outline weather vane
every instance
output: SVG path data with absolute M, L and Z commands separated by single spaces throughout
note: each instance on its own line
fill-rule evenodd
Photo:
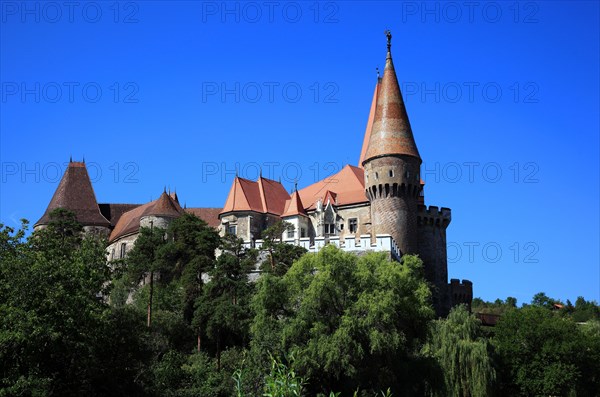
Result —
M 390 51 L 391 47 L 391 43 L 392 35 L 390 30 L 388 29 L 386 29 L 385 32 L 384 32 L 387 38 L 387 48 L 388 52 Z

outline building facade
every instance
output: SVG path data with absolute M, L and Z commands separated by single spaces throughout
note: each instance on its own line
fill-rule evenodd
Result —
M 122 258 L 133 245 L 142 226 L 164 227 L 185 212 L 193 213 L 224 234 L 235 234 L 249 247 L 261 248 L 261 233 L 268 227 L 282 220 L 291 225 L 281 236 L 283 241 L 305 247 L 309 252 L 316 252 L 326 244 L 333 244 L 344 250 L 360 254 L 369 251 L 382 251 L 388 253 L 391 259 L 401 261 L 404 254 L 418 254 L 424 263 L 425 276 L 432 286 L 434 305 L 439 315 L 445 315 L 451 306 L 461 303 L 471 304 L 472 296 L 472 283 L 467 280 L 448 280 L 446 242 L 446 230 L 452 220 L 450 208 L 425 205 L 424 184 L 420 177 L 421 159 L 412 130 L 394 67 L 391 50 L 391 35 L 388 31 L 387 52 L 383 76 L 378 79 L 375 87 L 359 160 L 357 165 L 347 165 L 336 174 L 289 194 L 281 183 L 261 176 L 255 182 L 236 175 L 223 208 L 181 208 L 176 194 L 163 192 L 158 199 L 146 204 L 98 204 L 84 164 L 71 162 L 44 216 L 34 226 L 41 227 L 48 223 L 48 212 L 59 207 L 72 209 L 84 226 L 106 233 L 109 237 L 108 253 L 111 259 Z

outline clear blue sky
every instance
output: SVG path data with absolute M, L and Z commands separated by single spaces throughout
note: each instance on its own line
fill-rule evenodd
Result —
M 175 189 L 188 206 L 223 206 L 237 164 L 241 175 L 253 179 L 260 165 L 265 176 L 278 179 L 290 190 L 296 177 L 301 188 L 358 159 L 376 77 L 375 68 L 385 66 L 385 28 L 392 29 L 394 59 L 418 147 L 422 155 L 427 204 L 451 207 L 453 219 L 448 231 L 449 277 L 473 280 L 475 296 L 491 299 L 513 296 L 526 303 L 540 290 L 555 298 L 574 300 L 579 295 L 600 301 L 599 235 L 599 2 L 479 2 L 470 8 L 469 2 L 227 2 L 79 2 L 71 7 L 61 2 L 1 2 L 0 32 L 0 141 L 1 145 L 0 222 L 17 227 L 20 218 L 39 220 L 55 189 L 70 155 L 77 161 L 85 156 L 99 202 L 143 203 L 157 197 L 165 186 Z

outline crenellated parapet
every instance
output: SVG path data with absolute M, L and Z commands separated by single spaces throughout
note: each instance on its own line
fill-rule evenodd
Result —
M 417 218 L 417 223 L 419 227 L 426 226 L 438 226 L 443 228 L 447 228 L 451 221 L 451 209 L 444 207 L 430 206 L 420 205 L 418 209 Z
M 283 242 L 293 245 L 297 245 L 305 248 L 308 252 L 317 253 L 328 244 L 334 245 L 343 251 L 352 252 L 366 252 L 370 251 L 381 252 L 386 252 L 390 253 L 390 257 L 395 260 L 400 261 L 402 253 L 391 235 L 385 234 L 377 234 L 374 239 L 369 235 L 360 235 L 359 237 L 349 236 L 342 238 L 338 236 L 309 238 L 289 239 L 283 239 Z M 260 239 L 253 242 L 247 241 L 244 243 L 244 247 L 261 249 L 262 245 L 264 241 Z
M 473 296 L 473 283 L 468 280 L 451 279 L 449 285 L 449 291 L 451 302 L 451 306 L 455 306 L 461 304 L 466 304 L 470 312 L 471 304 Z

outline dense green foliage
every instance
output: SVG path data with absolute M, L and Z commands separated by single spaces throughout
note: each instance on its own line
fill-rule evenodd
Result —
M 492 386 L 496 376 L 492 362 L 491 351 L 488 341 L 483 337 L 478 320 L 461 305 L 452 310 L 447 319 L 434 321 L 431 327 L 429 340 L 424 349 L 424 353 L 432 355 L 440 364 L 444 378 L 445 386 L 440 395 L 457 397 L 478 396 L 490 395 Z
M 273 349 L 279 354 L 289 352 L 296 358 L 294 366 L 310 380 L 308 387 L 312 394 L 336 389 L 348 393 L 360 386 L 366 389 L 384 389 L 387 385 L 396 390 L 418 388 L 409 374 L 418 364 L 417 352 L 424 337 L 428 321 L 434 316 L 429 304 L 430 292 L 421 275 L 421 261 L 414 257 L 406 257 L 403 266 L 388 260 L 381 254 L 372 253 L 361 257 L 341 251 L 332 246 L 328 246 L 315 255 L 306 255 L 296 262 L 282 278 L 268 275 L 259 280 L 253 304 L 256 314 L 252 327 L 253 343 L 258 352 Z
M 142 229 L 135 245 L 124 260 L 106 263 L 106 241 L 97 235 L 83 234 L 72 213 L 60 209 L 51 214 L 51 224 L 27 237 L 27 222 L 17 231 L 0 224 L 0 396 L 160 396 L 175 397 L 210 396 L 443 396 L 521 395 L 526 396 L 596 396 L 600 387 L 600 313 L 597 303 L 579 297 L 573 306 L 537 293 L 530 304 L 519 308 L 514 297 L 490 303 L 475 298 L 472 311 L 501 315 L 496 328 L 483 327 L 463 306 L 453 309 L 447 319 L 434 319 L 430 290 L 422 275 L 422 262 L 416 257 L 404 256 L 402 265 L 374 252 L 359 257 L 328 246 L 316 254 L 304 254 L 304 250 L 277 241 L 286 225 L 277 223 L 265 233 L 262 252 L 245 248 L 239 238 L 222 236 L 193 215 L 185 215 L 172 222 L 167 230 L 153 227 Z M 258 265 L 263 275 L 254 281 Z

